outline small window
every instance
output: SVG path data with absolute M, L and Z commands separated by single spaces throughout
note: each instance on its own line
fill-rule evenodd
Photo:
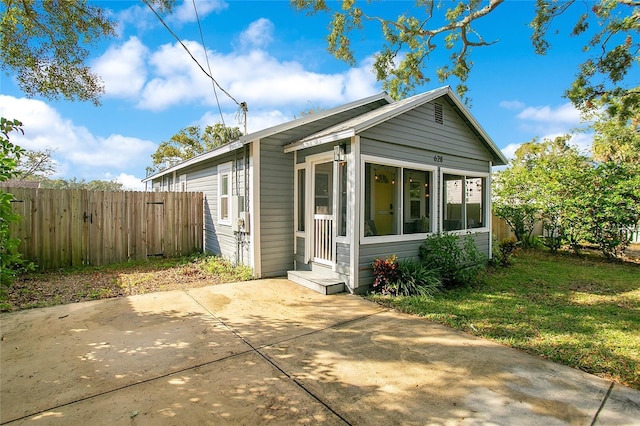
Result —
M 231 187 L 231 162 L 218 166 L 218 221 L 222 224 L 230 225 L 231 221 L 231 214 L 230 209 L 231 205 L 230 201 Z
M 181 192 L 186 192 L 187 190 L 187 175 L 185 174 L 183 174 L 179 176 L 179 187 L 178 191 Z

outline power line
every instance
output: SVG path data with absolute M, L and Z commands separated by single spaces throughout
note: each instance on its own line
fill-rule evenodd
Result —
M 192 0 L 194 10 L 196 17 L 197 22 L 204 51 L 208 69 L 210 76 L 214 73 L 212 73 L 207 51 L 205 43 L 202 29 L 199 17 L 196 6 L 196 1 Z M 217 93 L 215 85 L 212 80 L 212 86 L 214 94 L 218 108 L 222 124 L 226 127 L 220 104 Z
M 182 42 L 180 38 L 173 32 L 163 19 L 153 7 L 148 0 L 142 0 L 147 5 L 173 37 L 178 41 L 185 50 L 206 76 L 210 78 L 213 83 L 224 93 L 240 107 L 243 105 L 239 102 L 225 90 L 221 87 L 219 83 L 213 78 L 211 74 L 207 72 L 193 55 L 186 45 Z M 205 52 L 206 54 L 206 47 Z

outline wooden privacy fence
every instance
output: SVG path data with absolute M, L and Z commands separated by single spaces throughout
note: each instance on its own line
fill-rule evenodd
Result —
M 19 250 L 25 259 L 32 260 L 42 269 L 46 269 L 82 265 L 102 265 L 130 260 L 141 260 L 153 256 L 179 256 L 202 251 L 203 231 L 203 194 L 194 192 L 117 192 L 3 187 L 2 191 L 13 194 L 12 211 L 21 216 L 21 220 L 10 227 L 10 235 L 21 240 Z

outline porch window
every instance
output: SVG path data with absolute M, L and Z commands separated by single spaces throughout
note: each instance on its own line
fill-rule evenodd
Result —
M 403 197 L 404 203 L 403 226 L 403 234 L 423 233 L 430 232 L 431 205 L 430 201 L 431 191 L 431 173 L 419 170 L 403 169 Z
M 443 174 L 443 231 L 450 231 L 479 228 L 486 226 L 485 221 L 485 202 L 486 180 L 484 177 L 478 177 L 448 174 Z
M 365 212 L 364 233 L 365 237 L 370 236 L 399 235 L 399 230 L 397 224 L 397 220 L 399 207 L 398 198 L 398 189 L 400 186 L 400 168 L 396 167 L 369 163 L 365 163 Z
M 338 205 L 338 221 L 337 225 L 338 236 L 347 236 L 347 180 L 348 176 L 347 169 L 347 162 L 340 162 L 338 165 L 339 192 Z
M 305 223 L 306 213 L 305 206 L 306 196 L 305 187 L 306 183 L 305 176 L 305 169 L 299 169 L 297 173 L 297 190 L 298 194 L 297 211 L 297 231 L 305 232 Z
M 433 215 L 434 183 L 434 168 L 419 169 L 414 167 L 404 167 L 415 163 L 398 162 L 394 165 L 365 162 L 364 201 L 364 237 L 423 234 L 432 232 Z
M 230 211 L 231 178 L 231 163 L 227 163 L 219 166 L 218 171 L 218 219 L 219 223 L 229 225 L 231 224 Z

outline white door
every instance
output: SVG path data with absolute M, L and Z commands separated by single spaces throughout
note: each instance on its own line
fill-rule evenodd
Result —
M 313 176 L 312 183 L 311 199 L 313 223 L 312 238 L 313 261 L 319 263 L 329 265 L 333 265 L 334 261 L 335 252 L 334 236 L 335 232 L 334 227 L 334 178 L 333 179 L 334 170 L 333 161 L 312 163 L 312 172 Z

